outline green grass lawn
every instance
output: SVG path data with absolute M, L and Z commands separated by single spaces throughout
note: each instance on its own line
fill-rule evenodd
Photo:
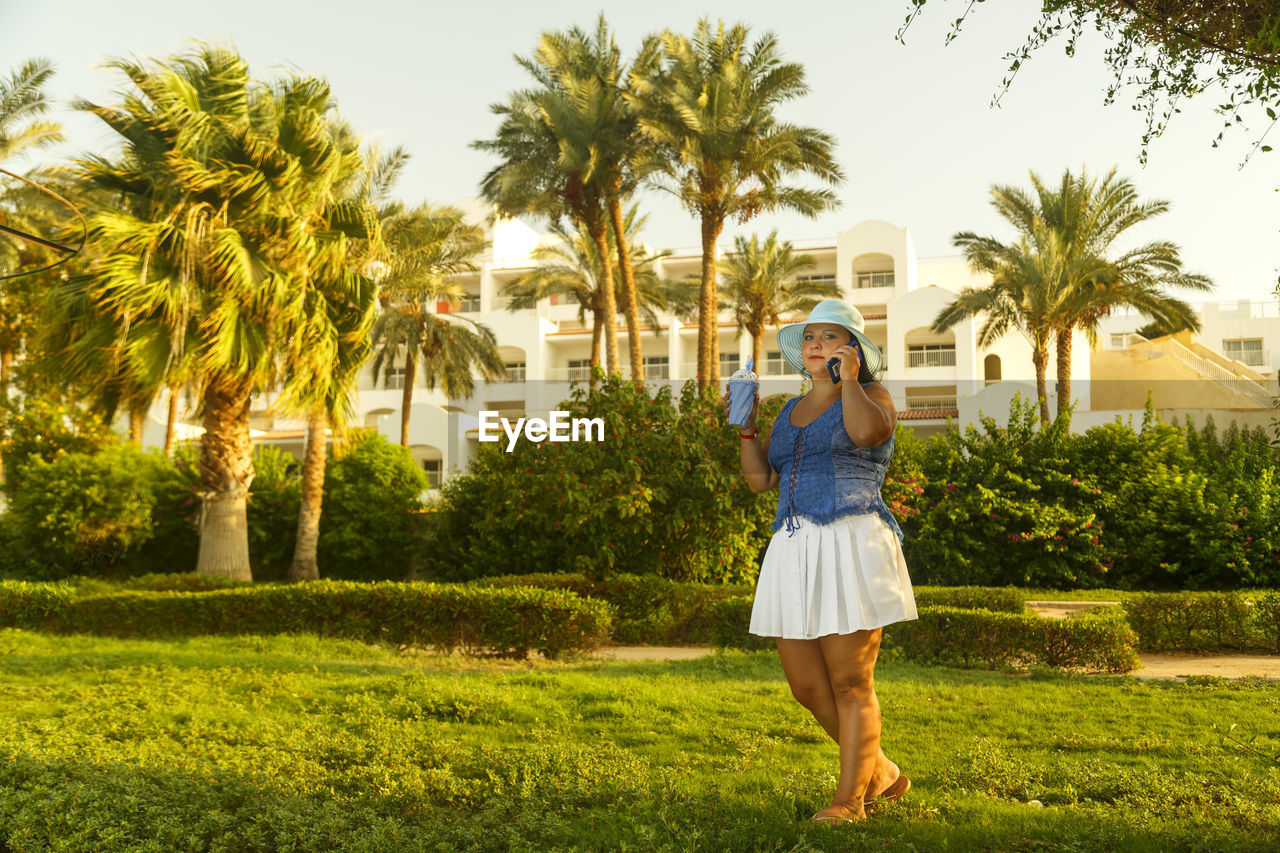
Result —
M 1280 766 L 1222 740 L 1231 722 L 1266 753 L 1280 751 L 1280 689 L 1258 682 L 1149 683 L 1123 677 L 1013 676 L 883 662 L 877 674 L 888 752 L 915 781 L 911 795 L 858 826 L 824 827 L 805 823 L 834 789 L 835 748 L 791 698 L 773 655 L 729 653 L 691 661 L 522 663 L 401 655 L 355 643 L 306 637 L 204 638 L 172 643 L 55 636 L 0 630 L 0 851 L 604 850 L 1189 850 L 1274 850 L 1280 847 Z

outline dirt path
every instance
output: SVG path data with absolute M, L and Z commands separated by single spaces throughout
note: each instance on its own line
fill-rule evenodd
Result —
M 1280 655 L 1205 655 L 1157 653 L 1141 653 L 1142 668 L 1127 674 L 1143 679 L 1183 680 L 1187 675 L 1208 675 L 1229 678 L 1254 677 L 1280 679 Z M 594 656 L 600 659 L 634 661 L 659 661 L 692 659 L 712 654 L 712 647 L 689 646 L 685 647 L 649 646 L 612 646 L 600 650 Z

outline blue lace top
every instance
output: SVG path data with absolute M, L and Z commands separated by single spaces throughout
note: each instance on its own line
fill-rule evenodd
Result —
M 874 512 L 880 514 L 901 541 L 903 533 L 882 497 L 881 489 L 894 449 L 893 435 L 876 447 L 866 448 L 854 444 L 844 428 L 842 402 L 839 398 L 812 422 L 802 427 L 791 425 L 791 413 L 800 397 L 787 402 L 774 424 L 768 455 L 770 464 L 780 475 L 779 503 L 772 528 L 775 533 L 785 524 L 789 533 L 795 535 L 795 517 L 802 517 L 818 524 L 825 524 L 845 516 Z

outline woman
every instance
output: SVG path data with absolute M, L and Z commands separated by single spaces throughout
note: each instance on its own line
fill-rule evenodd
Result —
M 740 433 L 742 471 L 753 493 L 781 486 L 773 534 L 762 565 L 750 625 L 752 634 L 774 637 L 791 692 L 839 746 L 840 779 L 830 805 L 812 817 L 827 824 L 863 819 L 874 802 L 895 800 L 907 792 L 911 783 L 880 749 L 881 721 L 872 679 L 883 625 L 917 618 L 913 593 L 901 547 L 901 532 L 879 493 L 892 454 L 896 412 L 886 388 L 872 380 L 881 363 L 881 353 L 863 333 L 864 319 L 853 306 L 835 299 L 820 302 L 805 321 L 784 326 L 778 333 L 779 348 L 789 363 L 813 381 L 808 393 L 785 404 L 768 437 L 762 441 L 754 424 L 759 406 L 758 395 L 746 428 Z M 839 382 L 833 382 L 826 363 L 839 358 Z

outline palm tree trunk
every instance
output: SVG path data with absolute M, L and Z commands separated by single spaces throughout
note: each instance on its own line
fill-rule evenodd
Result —
M 13 356 L 13 350 L 5 349 L 0 352 L 0 398 L 7 401 Z M 4 476 L 3 457 L 5 438 L 2 425 L 0 425 L 0 491 L 3 491 Z
M 130 441 L 133 446 L 139 449 L 142 447 L 143 435 L 147 410 L 145 409 L 131 407 L 129 412 L 130 420 Z
M 417 353 L 410 347 L 405 363 L 405 373 L 403 378 L 401 431 L 400 444 L 404 447 L 409 447 L 409 435 L 410 415 L 414 383 L 416 379 Z
M 307 442 L 301 477 L 301 498 L 294 555 L 287 578 L 291 582 L 318 580 L 317 551 L 326 465 L 326 432 L 328 421 L 325 412 L 320 411 L 311 414 L 308 420 Z
M 704 213 L 701 224 L 702 252 L 702 264 L 699 303 L 698 368 L 700 390 L 719 383 L 719 348 L 716 245 L 723 227 L 723 220 Z
M 753 370 L 759 375 L 763 375 L 763 370 L 761 366 L 761 360 L 763 341 L 763 336 L 764 328 L 758 329 L 749 329 L 752 340 L 752 358 Z
M 174 443 L 178 410 L 178 397 L 179 389 L 176 385 L 169 388 L 168 410 L 167 415 L 165 440 L 164 445 L 164 453 L 166 457 L 171 456 Z
M 210 383 L 204 398 L 204 433 L 201 443 L 200 469 L 204 491 L 199 527 L 199 550 L 196 572 L 201 575 L 229 577 L 240 580 L 252 580 L 249 552 L 246 508 L 249 489 L 253 476 L 252 444 L 250 436 L 249 417 L 251 392 L 249 383 L 235 379 L 224 379 Z
M 1044 342 L 1038 342 L 1033 348 L 1032 356 L 1036 377 L 1036 382 L 1040 413 L 1042 424 L 1047 426 L 1050 422 L 1047 398 L 1046 371 L 1048 356 L 1047 347 Z
M 1057 380 L 1057 417 L 1062 417 L 1069 407 L 1071 399 L 1071 384 L 1070 380 L 1072 337 L 1072 327 L 1058 330 L 1057 337 L 1057 352 L 1056 356 Z
M 593 332 L 590 358 L 591 374 L 589 385 L 593 387 L 595 380 L 594 368 L 600 364 L 601 352 L 601 346 L 603 334 L 603 321 L 600 311 L 593 311 Z
M 633 380 L 643 379 L 643 361 L 638 313 L 638 300 L 629 249 L 625 235 L 621 204 L 616 194 L 609 197 L 609 209 L 617 246 L 623 305 L 629 336 L 629 352 Z
M 603 218 L 595 217 L 588 225 L 589 233 L 595 243 L 601 259 L 601 276 L 600 289 L 601 293 L 603 330 L 605 350 L 609 373 L 621 373 L 618 356 L 616 325 L 616 304 L 614 288 L 612 262 L 608 251 L 606 222 Z

